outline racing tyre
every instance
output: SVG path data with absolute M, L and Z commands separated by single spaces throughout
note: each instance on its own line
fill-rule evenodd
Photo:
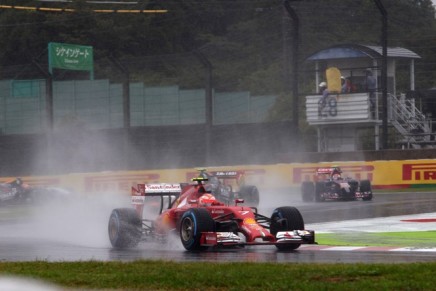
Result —
M 202 232 L 213 232 L 215 227 L 215 223 L 208 211 L 204 208 L 191 208 L 185 212 L 181 218 L 180 223 L 180 235 L 181 241 L 186 250 L 191 251 L 206 249 L 207 247 L 201 245 L 201 236 Z
M 239 192 L 240 196 L 240 198 L 244 199 L 244 202 L 250 206 L 257 207 L 258 207 L 260 199 L 259 194 L 259 192 L 256 186 L 242 186 Z
M 108 228 L 109 238 L 111 243 L 113 247 L 118 248 L 131 248 L 136 246 L 139 242 L 141 238 L 142 234 L 142 222 L 140 218 L 135 209 L 131 208 L 119 208 L 112 211 L 109 221 Z
M 214 194 L 218 200 L 225 203 L 225 204 L 229 205 L 233 203 L 234 203 L 234 193 L 231 186 L 230 185 L 226 185 L 219 188 L 214 192 L 212 192 L 213 196 Z
M 275 236 L 279 231 L 283 231 L 304 230 L 304 221 L 301 214 L 297 208 L 287 206 L 289 207 L 280 207 L 275 209 L 271 217 L 271 221 L 270 230 L 271 234 Z M 276 246 L 278 250 L 287 251 L 294 250 L 300 247 L 300 244 L 291 243 L 287 244 L 277 244 Z
M 371 183 L 369 180 L 362 180 L 360 183 L 360 191 L 363 192 L 371 192 L 371 194 L 367 197 L 362 198 L 362 200 L 367 201 L 373 200 L 372 199 L 373 197 Z
M 323 192 L 325 192 L 325 184 L 322 182 L 317 182 L 315 185 L 315 201 L 317 202 L 321 202 L 325 201 L 325 199 L 322 195 Z
M 306 181 L 302 183 L 301 188 L 302 198 L 303 202 L 310 202 L 314 200 L 315 194 L 315 186 L 313 182 Z

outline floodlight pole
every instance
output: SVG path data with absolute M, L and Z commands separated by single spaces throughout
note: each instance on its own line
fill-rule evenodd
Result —
M 385 151 L 388 147 L 388 115 L 387 92 L 387 12 L 382 3 L 381 0 L 374 0 L 374 1 L 378 8 L 382 16 L 382 34 L 381 38 L 382 48 L 382 63 L 381 76 L 382 98 L 382 146 Z
M 125 164 L 125 167 L 129 167 L 130 160 L 129 141 L 131 124 L 130 103 L 130 73 L 128 69 L 114 56 L 110 54 L 109 59 L 123 74 L 122 93 L 123 120 L 123 131 L 124 155 L 123 159 Z
M 47 122 L 47 128 L 49 132 L 52 132 L 54 127 L 54 120 L 53 99 L 53 77 L 50 73 L 47 77 L 46 84 L 46 102 Z
M 54 121 L 53 112 L 53 75 L 52 71 L 49 70 L 48 72 L 42 68 L 38 62 L 37 63 L 35 59 L 31 59 L 32 62 L 39 71 L 43 73 L 46 79 L 46 94 L 45 98 L 46 106 L 46 111 L 47 117 L 46 122 L 47 130 L 50 134 L 53 130 L 53 125 Z
M 294 99 L 292 111 L 292 115 L 293 119 L 292 121 L 294 128 L 295 132 L 293 133 L 297 136 L 294 136 L 295 140 L 298 140 L 299 130 L 299 101 L 298 78 L 298 70 L 299 72 L 298 64 L 299 42 L 299 20 L 298 16 L 295 11 L 290 5 L 290 0 L 284 0 L 284 6 L 287 12 L 292 19 L 293 27 L 293 34 L 292 57 L 292 64 L 293 68 L 292 79 L 292 94 Z M 287 80 L 284 81 L 287 82 Z
M 123 125 L 124 129 L 129 129 L 131 124 L 130 121 L 131 117 L 130 110 L 130 73 L 128 69 L 123 65 L 121 63 L 117 58 L 111 55 L 109 58 L 123 74 L 124 75 L 122 88 L 123 94 Z
M 194 50 L 194 55 L 198 58 L 202 65 L 206 68 L 206 72 L 207 72 L 205 85 L 206 87 L 205 114 L 206 124 L 205 135 L 206 147 L 205 160 L 206 166 L 209 166 L 211 154 L 211 134 L 213 122 L 213 83 L 212 74 L 213 66 L 205 55 L 198 50 Z

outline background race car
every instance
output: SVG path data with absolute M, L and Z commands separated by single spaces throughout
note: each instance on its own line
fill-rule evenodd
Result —
M 234 199 L 244 199 L 245 205 L 258 207 L 260 200 L 259 192 L 257 187 L 252 185 L 245 185 L 244 171 L 206 171 L 206 169 L 200 169 L 199 177 L 200 176 L 206 179 L 205 185 L 206 191 L 210 192 L 217 197 L 217 199 L 227 204 L 233 203 Z
M 340 167 L 330 167 L 326 168 L 318 168 L 316 172 L 316 182 L 308 181 L 304 181 L 301 186 L 302 200 L 306 202 L 314 201 L 318 202 L 328 200 L 352 200 L 361 199 L 365 201 L 372 200 L 373 194 L 370 180 L 364 180 L 358 181 L 349 177 L 342 177 L 342 172 Z
M 61 199 L 66 199 L 70 197 L 71 193 L 64 189 L 56 187 L 50 187 L 32 186 L 28 184 L 23 182 L 21 178 L 15 178 L 14 180 L 4 183 L 0 183 L 0 206 L 12 205 L 17 204 L 31 204 L 40 203 L 52 200 Z
M 302 244 L 315 244 L 315 236 L 314 231 L 304 229 L 304 221 L 297 208 L 289 206 L 276 208 L 270 217 L 263 216 L 257 213 L 257 208 L 237 205 L 243 203 L 243 199 L 235 199 L 233 206 L 227 205 L 220 201 L 212 194 L 207 192 L 205 188 L 206 179 L 200 176 L 194 179 L 195 183 L 187 185 L 173 184 L 138 184 L 136 188 L 132 188 L 132 200 L 133 208 L 115 208 L 110 215 L 108 226 L 109 239 L 114 248 L 128 248 L 135 247 L 141 241 L 149 242 L 154 241 L 162 244 L 175 237 L 179 237 L 184 248 L 189 251 L 202 250 L 217 247 L 241 247 L 251 245 L 274 245 L 280 250 L 295 250 Z M 151 196 L 172 197 L 167 205 L 167 209 L 163 210 L 154 220 L 144 218 L 147 214 L 144 207 L 146 199 Z

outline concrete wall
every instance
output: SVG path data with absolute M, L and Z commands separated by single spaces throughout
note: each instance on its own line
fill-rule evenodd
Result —
M 0 177 L 19 176 L 46 175 L 91 172 L 158 169 L 168 169 L 221 166 L 293 163 L 306 163 L 354 161 L 409 160 L 434 159 L 436 155 L 433 149 L 336 152 L 328 153 L 309 152 L 297 149 L 290 123 L 253 124 L 243 124 L 231 126 L 213 126 L 211 133 L 210 157 L 207 157 L 207 144 L 205 138 L 205 129 L 204 125 L 188 126 L 150 127 L 132 128 L 127 132 L 123 130 L 84 131 L 70 129 L 62 132 L 55 132 L 52 136 L 44 135 L 0 135 Z
M 84 130 L 79 127 L 72 127 L 66 128 L 62 131 L 56 131 L 50 135 L 6 135 L 0 136 L 0 176 L 48 175 L 87 172 L 176 168 L 181 168 L 245 164 L 264 164 L 277 162 L 277 154 L 291 152 L 295 141 L 292 137 L 291 123 L 286 122 L 281 123 L 245 124 L 212 126 L 210 133 L 210 140 L 209 151 L 206 136 L 206 130 L 205 125 L 138 127 L 126 131 L 122 129 L 100 130 Z

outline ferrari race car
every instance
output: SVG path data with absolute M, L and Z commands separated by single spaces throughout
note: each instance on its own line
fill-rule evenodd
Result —
M 280 207 L 274 210 L 271 217 L 260 215 L 255 207 L 239 206 L 243 199 L 235 199 L 233 207 L 220 201 L 211 194 L 207 192 L 204 183 L 208 181 L 202 177 L 192 179 L 196 182 L 183 187 L 179 184 L 138 184 L 136 188 L 132 187 L 132 202 L 133 208 L 119 208 L 112 210 L 109 220 L 108 227 L 109 239 L 114 248 L 129 248 L 137 246 L 140 241 L 156 241 L 160 243 L 165 243 L 171 238 L 170 234 L 174 233 L 179 237 L 185 249 L 189 251 L 202 250 L 215 247 L 240 247 L 252 245 L 274 245 L 280 250 L 295 250 L 302 244 L 315 244 L 314 231 L 304 229 L 304 221 L 298 209 L 291 207 Z M 161 196 L 161 212 L 155 220 L 150 220 L 143 218 L 145 198 L 154 196 Z
M 251 206 L 258 207 L 260 199 L 258 188 L 252 185 L 245 185 L 244 176 L 244 171 L 207 171 L 204 169 L 200 169 L 199 177 L 200 176 L 207 180 L 205 187 L 207 191 L 209 191 L 219 200 L 227 204 L 232 203 L 236 199 L 244 199 L 245 204 Z
M 372 200 L 373 196 L 371 184 L 370 180 L 364 180 L 358 181 L 349 177 L 343 178 L 340 167 L 328 167 L 326 168 L 318 168 L 316 172 L 317 176 L 316 182 L 308 181 L 303 182 L 301 186 L 302 200 L 306 202 L 314 201 L 318 202 L 328 200 L 352 200 L 361 199 L 364 201 Z
M 16 178 L 10 182 L 0 183 L 0 206 L 8 205 L 32 203 L 42 202 L 53 199 L 59 199 L 68 198 L 69 192 L 63 189 L 52 187 L 41 187 L 31 186 L 23 182 L 21 178 Z

